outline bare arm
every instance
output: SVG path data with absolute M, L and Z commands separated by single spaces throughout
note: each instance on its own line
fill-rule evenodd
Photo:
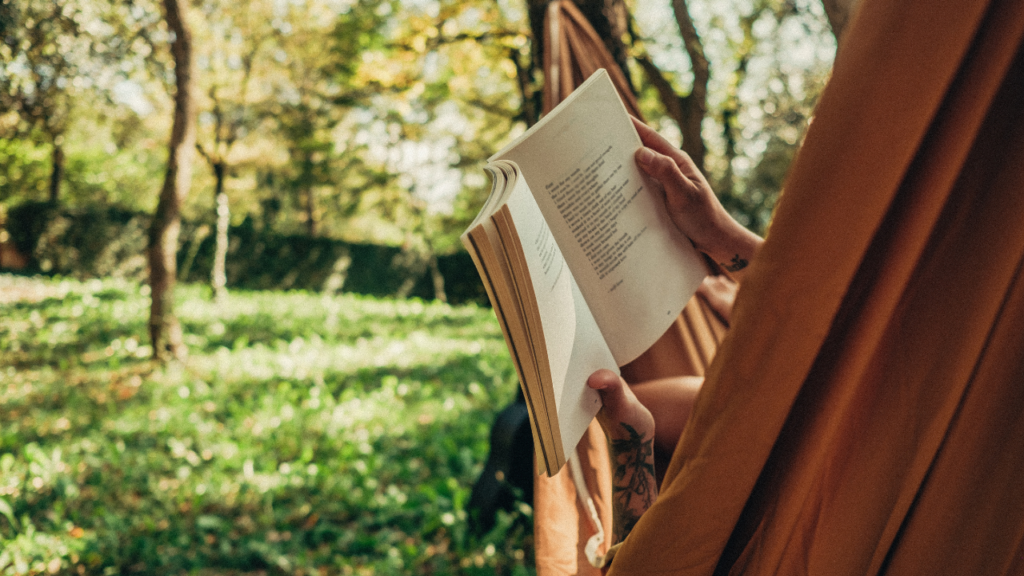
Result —
M 667 211 L 679 230 L 691 240 L 696 248 L 702 251 L 735 276 L 737 280 L 763 242 L 761 238 L 741 225 L 724 209 L 706 180 L 686 153 L 678 149 L 650 127 L 634 118 L 633 122 L 644 145 L 637 153 L 636 160 L 639 167 L 659 184 L 664 195 Z
M 588 385 L 600 393 L 603 404 L 597 418 L 609 439 L 613 472 L 613 514 L 614 542 L 621 542 L 631 531 L 640 517 L 653 503 L 658 494 L 654 464 L 654 443 L 655 431 L 654 420 L 649 410 L 640 403 L 632 391 L 619 376 L 607 370 L 600 370 L 588 378 Z

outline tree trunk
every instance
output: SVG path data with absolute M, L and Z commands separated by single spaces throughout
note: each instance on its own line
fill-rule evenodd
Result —
M 529 128 L 539 121 L 543 104 L 543 91 L 538 89 L 534 81 L 536 66 L 532 58 L 527 58 L 527 62 L 523 63 L 520 58 L 519 49 L 511 48 L 509 52 L 509 58 L 513 63 L 516 69 L 517 82 L 521 98 L 521 108 L 519 117 Z
M 733 168 L 733 162 L 739 155 L 738 145 L 740 138 L 741 129 L 738 123 L 741 108 L 739 93 L 747 75 L 747 71 L 755 42 L 753 34 L 753 25 L 762 13 L 756 10 L 740 19 L 740 26 L 744 34 L 744 39 L 737 52 L 737 64 L 730 83 L 727 97 L 722 109 L 722 133 L 725 144 L 725 169 L 722 178 L 717 187 L 720 194 L 730 195 L 734 193 L 735 180 L 735 172 Z
M 445 289 L 445 280 L 443 275 L 440 270 L 438 263 L 438 259 L 436 255 L 432 253 L 429 259 L 428 264 L 429 270 L 431 274 L 434 291 L 436 300 L 444 303 L 448 302 Z
M 226 175 L 226 166 L 222 161 L 213 164 L 215 183 L 216 224 L 215 243 L 215 252 L 211 275 L 211 285 L 213 290 L 214 302 L 223 303 L 227 297 L 226 278 L 226 259 L 228 250 L 229 238 L 230 212 L 228 197 L 224 189 L 224 182 Z
M 710 75 L 710 66 L 704 52 L 703 45 L 688 10 L 686 0 L 673 0 L 672 4 L 674 13 L 686 51 L 690 60 L 693 77 L 693 84 L 690 94 L 680 99 L 681 115 L 678 121 L 683 138 L 682 149 L 689 154 L 698 167 L 703 171 L 705 166 L 705 157 L 706 151 L 702 135 L 702 125 L 707 112 L 707 92 Z
M 192 239 L 189 244 L 189 248 L 181 265 L 177 272 L 177 279 L 183 281 L 187 281 L 193 264 L 200 248 L 203 242 L 210 233 L 210 227 L 204 224 L 198 227 L 195 231 Z
M 635 57 L 648 79 L 658 92 L 666 111 L 678 123 L 683 138 L 682 149 L 689 154 L 700 169 L 704 169 L 706 149 L 702 135 L 702 125 L 707 112 L 707 93 L 710 74 L 710 67 L 704 52 L 703 45 L 688 11 L 686 0 L 673 0 L 673 9 L 690 62 L 694 80 L 690 93 L 684 96 L 679 96 L 669 81 L 647 56 Z M 625 4 L 620 0 L 573 0 L 599 35 L 631 84 L 627 60 L 629 52 L 623 38 L 630 34 L 630 18 Z M 528 0 L 531 25 L 534 37 L 534 59 L 539 62 L 542 57 L 543 24 L 545 11 L 549 2 L 559 0 Z
M 305 206 L 307 230 L 308 236 L 312 238 L 317 235 L 316 209 L 315 194 L 313 187 L 311 186 L 306 188 L 304 196 L 305 198 Z
M 49 186 L 49 202 L 53 205 L 57 205 L 59 198 L 61 185 L 64 178 L 65 166 L 65 156 L 62 145 L 63 136 L 57 136 L 54 140 L 52 155 L 52 165 L 51 176 Z
M 678 28 L 691 64 L 693 82 L 689 95 L 679 96 L 670 82 L 648 56 L 642 55 L 636 58 L 648 79 L 658 92 L 660 99 L 668 114 L 679 126 L 682 137 L 682 150 L 686 152 L 702 172 L 705 168 L 706 149 L 702 134 L 702 126 L 707 113 L 707 93 L 710 76 L 710 66 L 703 49 L 703 45 L 689 12 L 686 0 L 673 0 L 672 5 Z
M 181 206 L 190 186 L 192 161 L 195 145 L 195 127 L 193 90 L 191 34 L 183 12 L 186 7 L 177 0 L 163 0 L 167 24 L 174 37 L 171 48 L 174 61 L 176 86 L 175 105 L 167 168 L 156 211 L 149 233 L 148 255 L 152 301 L 149 322 L 149 329 L 154 358 L 165 361 L 171 357 L 181 359 L 187 354 L 182 335 L 182 329 L 173 311 L 173 295 L 176 277 L 176 256 L 180 225 Z

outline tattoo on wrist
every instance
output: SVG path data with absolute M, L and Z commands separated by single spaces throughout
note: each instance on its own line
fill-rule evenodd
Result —
M 748 265 L 748 261 L 741 258 L 739 254 L 736 254 L 732 259 L 730 264 L 724 263 L 719 264 L 726 270 L 730 272 L 736 272 L 743 269 Z
M 615 466 L 613 478 L 613 503 L 614 529 L 616 541 L 622 541 L 631 531 L 643 513 L 653 502 L 657 494 L 653 453 L 653 437 L 649 438 L 626 423 L 620 423 L 630 436 L 625 439 L 612 439 L 611 444 L 611 457 Z

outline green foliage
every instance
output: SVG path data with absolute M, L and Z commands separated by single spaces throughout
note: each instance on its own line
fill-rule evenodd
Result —
M 85 209 L 116 205 L 150 213 L 155 209 L 159 186 L 154 187 L 154 183 L 159 182 L 166 168 L 166 149 L 134 132 L 130 125 L 141 120 L 134 114 L 127 111 L 112 129 L 116 128 L 118 133 L 110 134 L 100 132 L 99 127 L 73 126 L 71 131 L 74 136 L 80 130 L 91 130 L 87 140 L 73 140 L 65 149 L 67 155 L 65 179 L 61 202 L 62 206 Z
M 22 201 L 26 199 L 41 199 L 46 197 L 47 189 L 47 180 L 50 170 L 50 146 L 38 145 L 29 140 L 0 138 L 0 203 L 15 198 Z
M 331 292 L 341 291 L 380 296 L 396 295 L 406 283 L 411 283 L 408 295 L 432 299 L 435 295 L 427 264 L 418 254 L 398 247 L 351 243 L 329 238 L 278 234 L 264 227 L 257 228 L 248 220 L 231 229 L 227 267 L 228 285 L 233 288 L 254 289 L 300 289 Z M 30 270 L 79 278 L 114 277 L 144 281 L 146 268 L 145 253 L 150 216 L 115 206 L 90 206 L 74 210 L 57 208 L 47 202 L 30 202 L 15 206 L 8 211 L 6 229 L 18 250 L 31 258 Z M 204 282 L 210 275 L 214 253 L 214 240 L 208 228 L 185 221 L 182 232 L 183 241 L 178 253 L 179 277 L 184 282 Z M 487 302 L 482 284 L 469 255 L 461 251 L 438 256 L 438 265 L 445 282 L 447 295 L 451 303 Z
M 62 210 L 47 202 L 31 202 L 16 206 L 9 211 L 7 227 L 16 247 L 24 254 L 31 256 L 34 267 L 41 271 L 94 277 L 104 276 L 143 278 L 146 267 L 145 254 L 149 217 L 117 206 L 104 206 L 90 205 L 86 208 L 77 210 Z
M 199 287 L 182 287 L 177 305 L 192 355 L 185 364 L 162 369 L 152 365 L 144 338 L 148 306 L 145 287 L 126 281 L 43 280 L 0 276 L 0 390 L 0 574 L 84 573 L 89 574 L 141 573 L 398 574 L 530 574 L 530 507 L 501 517 L 496 528 L 482 539 L 470 535 L 463 507 L 487 453 L 488 430 L 495 413 L 515 396 L 515 375 L 491 312 L 485 309 L 351 296 L 332 297 L 305 293 L 233 293 L 222 307 L 208 302 Z
M 488 193 L 488 183 L 480 168 L 485 159 L 524 128 L 539 83 L 524 2 L 352 0 L 252 1 L 198 0 L 190 3 L 194 37 L 199 153 L 184 216 L 210 225 L 214 212 L 215 165 L 237 226 L 248 216 L 281 233 L 402 246 L 424 258 L 458 250 L 458 236 Z M 0 70 L 0 121 L 0 177 L 0 201 L 4 206 L 46 198 L 53 147 L 59 143 L 67 156 L 60 205 L 74 208 L 116 203 L 134 210 L 152 211 L 163 174 L 170 120 L 170 38 L 156 1 L 32 0 L 1 4 L 0 25 L 16 31 L 0 50 L 12 64 Z M 707 173 L 729 210 L 756 231 L 763 231 L 830 64 L 835 45 L 819 0 L 741 0 L 723 3 L 694 0 L 688 3 L 712 70 L 703 137 L 708 148 Z M 635 17 L 633 50 L 648 53 L 681 97 L 689 93 L 693 74 L 669 2 L 641 6 L 627 2 Z M 634 69 L 644 115 L 667 136 L 678 136 L 651 83 Z

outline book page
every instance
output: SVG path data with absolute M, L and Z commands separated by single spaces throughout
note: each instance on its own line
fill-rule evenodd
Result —
M 606 72 L 601 69 L 534 127 L 493 159 L 511 160 L 519 166 L 618 365 L 627 364 L 649 348 L 670 326 L 706 275 L 705 265 L 690 242 L 673 225 L 666 212 L 662 197 L 635 164 L 634 155 L 642 144 Z
M 535 454 L 541 470 L 545 469 L 549 462 L 555 462 L 556 458 L 551 447 L 555 442 L 550 426 L 544 395 L 527 385 L 526 371 L 531 374 L 530 380 L 539 381 L 539 375 L 532 375 L 538 370 L 525 325 L 525 315 L 522 309 L 522 303 L 512 296 L 513 279 L 504 258 L 504 252 L 496 227 L 490 217 L 494 209 L 507 194 L 507 178 L 504 171 L 493 167 L 487 167 L 492 179 L 492 192 L 483 209 L 461 238 L 477 269 L 502 331 L 508 348 L 512 356 L 523 391 L 529 415 Z M 540 421 L 546 422 L 543 427 L 537 427 Z
M 481 277 L 515 363 L 528 407 L 539 469 L 551 476 L 562 467 L 601 406 L 598 394 L 586 386 L 586 379 L 598 368 L 616 369 L 614 360 L 540 212 L 535 200 L 514 163 L 498 162 L 487 166 L 493 185 L 490 195 L 481 211 L 461 237 Z
M 552 390 L 555 401 L 562 456 L 571 454 L 601 405 L 598 393 L 585 385 L 592 372 L 602 368 L 617 370 L 615 361 L 565 260 L 541 213 L 534 197 L 526 187 L 516 186 L 497 218 L 505 214 L 510 218 L 521 243 L 522 255 L 529 272 L 546 350 Z

